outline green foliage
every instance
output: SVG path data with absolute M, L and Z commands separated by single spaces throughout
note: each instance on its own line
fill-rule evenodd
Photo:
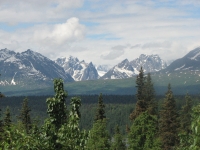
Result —
M 136 94 L 137 100 L 144 100 L 145 98 L 145 91 L 144 93 L 145 89 L 145 82 L 146 78 L 144 76 L 144 72 L 142 68 L 142 66 L 139 72 L 139 74 L 136 79 L 136 83 L 137 93 Z
M 193 150 L 199 150 L 200 148 L 200 105 L 198 105 L 192 109 L 193 113 L 192 111 L 192 121 L 191 125 L 192 133 L 191 144 L 190 149 Z
M 142 67 L 141 68 L 139 72 L 139 74 L 136 79 L 136 85 L 137 91 L 136 93 L 137 101 L 135 109 L 130 115 L 130 120 L 135 120 L 141 113 L 146 111 L 147 109 L 148 102 L 147 102 L 145 98 L 146 98 L 145 83 L 146 78 L 144 77 L 144 73 Z
M 151 78 L 151 76 L 149 72 L 147 76 L 148 77 L 144 77 L 144 73 L 142 67 L 141 68 L 141 69 L 138 76 L 137 77 L 136 82 L 137 94 L 136 92 L 137 101 L 135 109 L 130 115 L 130 119 L 134 121 L 139 115 L 147 110 L 148 110 L 149 114 L 153 115 L 157 115 L 157 111 L 158 105 L 155 99 L 155 92 Z
M 5 130 L 4 132 L 3 139 L 2 143 L 0 145 L 0 149 L 6 149 L 4 150 L 11 149 L 29 150 L 44 150 L 48 149 L 51 150 L 50 148 L 45 145 L 45 139 L 39 131 L 34 133 L 30 132 L 28 135 L 26 132 L 26 130 L 24 130 L 23 124 L 19 123 L 18 124 L 12 125 L 11 125 L 9 130 Z
M 126 146 L 123 140 L 123 138 L 120 132 L 118 124 L 115 128 L 115 133 L 113 138 L 113 142 L 111 144 L 111 150 L 125 150 L 126 148 Z
M 145 84 L 145 100 L 147 103 L 147 109 L 149 113 L 149 114 L 153 115 L 157 115 L 158 113 L 158 108 L 157 104 L 158 105 L 155 99 L 155 92 L 151 78 L 151 77 L 150 73 L 148 73 Z
M 54 86 L 55 96 L 46 100 L 47 106 L 47 113 L 49 114 L 49 118 L 45 121 L 44 129 L 46 132 L 45 136 L 49 138 L 48 139 L 47 145 L 51 145 L 49 146 L 55 149 L 61 149 L 62 147 L 62 146 L 58 141 L 57 143 L 58 136 L 58 132 L 62 125 L 66 123 L 67 121 L 67 108 L 65 102 L 65 98 L 67 97 L 67 93 L 64 90 L 63 82 L 62 79 L 54 79 Z
M 26 97 L 23 101 L 22 106 L 20 113 L 20 115 L 18 116 L 24 126 L 24 127 L 26 131 L 26 133 L 29 133 L 29 131 L 31 128 L 31 121 L 30 112 L 31 110 L 29 106 L 28 105 L 28 100 Z
M 105 106 L 103 102 L 103 98 L 102 93 L 100 93 L 98 101 L 98 105 L 95 118 L 95 121 L 99 120 L 103 120 L 103 119 L 107 117 L 103 114 L 105 114 L 105 109 L 104 111 L 105 107 Z
M 191 133 L 191 121 L 192 115 L 191 117 L 192 109 L 192 100 L 190 96 L 189 97 L 188 92 L 185 97 L 186 104 L 183 106 L 181 111 L 180 118 L 180 128 L 181 132 L 186 132 L 187 134 Z
M 9 128 L 11 124 L 11 116 L 9 107 L 7 107 L 5 113 L 4 112 L 4 116 L 3 123 L 4 121 L 3 125 L 4 123 L 4 127 Z
M 171 90 L 171 87 L 169 83 L 168 88 L 168 90 L 165 96 L 164 102 L 160 112 L 159 128 L 161 143 L 162 141 L 162 148 L 166 150 L 172 149 L 173 148 L 177 145 L 179 140 L 178 137 L 178 130 L 179 126 L 178 115 L 176 108 L 176 102 L 174 98 L 173 93 Z
M 157 119 L 155 116 L 149 115 L 148 111 L 144 112 L 135 119 L 130 129 L 130 131 L 128 135 L 128 139 L 129 149 L 132 150 L 141 150 L 145 149 L 146 150 L 150 149 L 154 150 L 155 149 L 159 150 L 160 148 L 160 144 L 158 141 L 157 124 Z
M 57 142 L 61 144 L 62 145 L 62 149 L 73 150 L 81 150 L 85 149 L 86 142 L 87 140 L 87 136 L 88 136 L 86 131 L 80 131 L 79 126 L 80 115 L 79 108 L 81 106 L 81 102 L 80 98 L 76 97 L 72 97 L 70 105 L 71 105 L 71 110 L 69 114 L 68 122 L 63 125 L 62 126 L 59 130 L 58 133 L 58 137 Z
M 104 120 L 98 120 L 95 122 L 94 123 L 92 128 L 89 133 L 88 140 L 86 145 L 86 149 L 89 150 L 109 150 L 110 148 L 110 138 L 107 130 L 106 129 L 106 121 L 107 123 L 106 119 L 102 119 Z
M 49 120 L 51 124 L 55 126 L 56 132 L 60 128 L 62 124 L 66 123 L 67 119 L 67 108 L 65 102 L 66 97 L 67 99 L 67 94 L 64 90 L 63 83 L 62 79 L 54 79 L 54 86 L 55 96 L 51 98 L 48 98 L 46 101 L 48 107 L 47 110 L 48 115 L 49 113 L 50 120 Z

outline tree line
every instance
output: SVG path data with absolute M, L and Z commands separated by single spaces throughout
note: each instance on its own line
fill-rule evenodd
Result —
M 123 116 L 129 118 L 130 123 L 126 125 L 126 134 L 122 134 L 118 121 L 114 122 L 112 126 L 114 134 L 111 135 L 107 127 L 109 119 L 106 114 L 106 108 L 108 104 L 104 103 L 104 97 L 102 93 L 98 96 L 98 104 L 94 111 L 91 128 L 85 129 L 80 125 L 81 119 L 81 97 L 71 97 L 68 109 L 66 102 L 68 95 L 64 89 L 63 82 L 61 79 L 54 79 L 54 87 L 55 95 L 46 100 L 48 115 L 43 124 L 39 125 L 37 121 L 31 118 L 31 109 L 28 104 L 28 100 L 26 97 L 23 101 L 20 112 L 15 123 L 11 121 L 11 115 L 9 107 L 7 107 L 0 121 L 0 149 L 40 149 L 49 150 L 53 149 L 74 150 L 80 150 L 84 149 L 89 150 L 98 150 L 102 149 L 115 150 L 123 150 L 127 149 L 132 150 L 175 150 L 190 149 L 194 150 L 200 148 L 200 104 L 194 106 L 192 98 L 187 93 L 184 99 L 185 103 L 178 112 L 177 103 L 173 94 L 170 83 L 169 85 L 162 104 L 160 105 L 156 97 L 150 73 L 146 76 L 141 68 L 136 80 L 136 86 L 137 90 L 136 97 L 136 102 L 129 111 L 130 116 Z M 114 115 L 109 117 L 117 118 L 119 114 L 113 114 Z

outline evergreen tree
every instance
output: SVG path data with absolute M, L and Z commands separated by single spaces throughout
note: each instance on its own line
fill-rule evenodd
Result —
M 102 149 L 106 150 L 110 149 L 110 140 L 108 132 L 106 128 L 107 122 L 105 114 L 105 109 L 104 111 L 105 106 L 103 102 L 102 92 L 99 96 L 98 102 L 98 106 L 96 112 L 95 118 L 92 129 L 90 131 L 88 137 L 87 145 L 86 146 L 88 150 L 97 150 Z
M 138 75 L 137 74 L 136 83 L 137 93 L 136 94 L 137 100 L 144 100 L 146 96 L 145 95 L 145 91 L 144 93 L 145 89 L 145 82 L 146 78 L 145 78 L 143 69 L 141 66 L 141 68 Z
M 92 129 L 90 130 L 88 139 L 86 147 L 88 147 L 85 149 L 90 150 L 109 150 L 110 148 L 110 140 L 108 132 L 106 129 L 106 125 L 107 123 L 106 119 L 102 119 L 104 120 L 98 120 L 95 122 L 94 123 Z
M 58 140 L 57 140 L 61 145 L 62 143 L 62 149 L 73 150 L 81 150 L 85 149 L 88 133 L 87 135 L 86 131 L 81 131 L 79 127 L 79 122 L 81 115 L 79 109 L 80 105 L 81 107 L 81 102 L 80 98 L 76 97 L 72 97 L 74 98 L 71 98 L 71 104 L 70 102 L 71 107 L 71 111 L 69 113 L 68 122 L 61 126 L 58 133 Z
M 190 141 L 191 145 L 189 146 L 189 150 L 199 150 L 200 148 L 200 104 L 196 106 L 192 109 L 192 118 L 191 127 L 192 131 L 191 136 L 191 143 Z
M 162 148 L 158 139 L 157 123 L 157 119 L 156 116 L 150 115 L 147 111 L 142 113 L 141 114 L 141 115 L 136 118 L 133 123 L 130 129 L 130 131 L 128 135 L 128 139 L 129 149 L 132 150 L 158 150 Z
M 30 114 L 31 110 L 29 106 L 28 105 L 28 100 L 26 97 L 23 101 L 21 110 L 19 116 L 18 116 L 24 126 L 24 127 L 26 131 L 26 133 L 30 133 L 29 132 L 31 128 L 31 119 Z
M 10 112 L 9 107 L 7 107 L 5 113 L 3 121 L 4 123 L 4 127 L 5 127 L 9 128 L 11 125 L 11 116 Z
M 145 88 L 145 101 L 147 101 L 147 109 L 149 113 L 149 114 L 153 115 L 157 115 L 157 103 L 155 99 L 155 92 L 151 78 L 151 76 L 149 72 L 146 79 Z
M 105 106 L 103 102 L 103 97 L 101 92 L 98 99 L 98 105 L 95 117 L 95 121 L 100 120 L 104 120 L 102 119 L 106 118 L 105 113 L 105 109 L 104 111 L 105 107 Z
M 147 106 L 148 104 L 146 100 L 145 101 L 146 96 L 145 89 L 145 82 L 146 78 L 144 77 L 144 73 L 142 67 L 141 68 L 139 72 L 139 75 L 137 76 L 136 83 L 137 92 L 136 95 L 137 100 L 135 108 L 131 114 L 130 115 L 130 120 L 135 120 L 135 118 L 139 116 L 141 113 L 146 111 L 147 110 Z
M 180 118 L 180 129 L 181 131 L 187 133 L 185 134 L 190 134 L 191 132 L 191 121 L 192 115 L 191 117 L 192 109 L 192 100 L 190 96 L 189 97 L 188 92 L 185 97 L 186 104 L 182 107 Z
M 113 140 L 111 147 L 111 150 L 125 150 L 126 148 L 124 141 L 123 143 L 123 138 L 120 132 L 118 124 L 115 129 L 114 140 L 113 138 L 114 142 Z
M 178 127 L 179 129 L 178 114 L 176 108 L 176 103 L 174 98 L 173 93 L 171 90 L 171 88 L 170 83 L 168 86 L 168 90 L 165 96 L 164 102 L 162 108 L 160 112 L 159 127 L 159 131 L 160 137 L 162 144 L 162 148 L 165 150 L 170 150 L 174 148 L 178 142 Z
M 54 79 L 54 86 L 55 96 L 46 100 L 47 106 L 48 104 L 47 113 L 48 113 L 52 124 L 55 125 L 56 130 L 58 131 L 58 130 L 61 126 L 63 124 L 67 121 L 67 109 L 65 99 L 67 98 L 67 94 L 64 90 L 64 87 L 62 79 Z
M 67 108 L 65 100 L 67 98 L 67 94 L 64 90 L 63 80 L 61 79 L 54 79 L 54 86 L 55 96 L 51 98 L 47 98 L 46 102 L 47 104 L 47 113 L 49 114 L 49 118 L 47 120 L 46 118 L 44 129 L 45 127 L 46 137 L 48 137 L 49 141 L 48 140 L 48 145 L 54 149 L 61 149 L 62 147 L 62 145 L 56 141 L 58 137 L 57 134 L 62 125 L 66 123 L 67 121 Z

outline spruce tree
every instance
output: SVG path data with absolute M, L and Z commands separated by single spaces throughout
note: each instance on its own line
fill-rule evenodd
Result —
M 107 122 L 105 114 L 105 104 L 104 106 L 102 94 L 101 92 L 98 99 L 98 105 L 95 116 L 94 122 L 92 128 L 89 133 L 88 138 L 87 144 L 86 146 L 88 150 L 101 150 L 99 149 L 109 150 L 110 148 L 110 138 L 108 132 L 106 128 L 107 124 Z
M 160 150 L 161 148 L 160 143 L 158 139 L 157 121 L 157 117 L 149 114 L 148 111 L 144 111 L 146 112 L 141 113 L 134 121 L 130 129 L 130 131 L 128 135 L 128 141 L 129 149 L 132 150 L 147 150 L 145 149 L 154 150 Z
M 179 117 L 180 123 L 180 133 L 179 135 L 180 139 L 180 143 L 179 148 L 180 150 L 184 150 L 189 149 L 189 147 L 191 144 L 191 140 L 193 137 L 191 136 L 192 134 L 191 121 L 192 123 L 192 101 L 191 97 L 187 93 L 185 97 L 186 104 L 182 107 L 180 114 L 180 119 Z
M 157 102 L 155 98 L 155 92 L 151 78 L 151 77 L 150 73 L 148 73 L 145 84 L 145 100 L 147 103 L 147 109 L 149 113 L 149 114 L 153 115 L 157 115 Z
M 162 108 L 160 112 L 159 127 L 159 131 L 160 137 L 162 144 L 162 148 L 165 150 L 170 150 L 174 148 L 178 142 L 178 130 L 179 126 L 178 115 L 176 108 L 176 102 L 173 95 L 170 84 L 168 86 L 168 90 L 165 96 L 164 102 Z
M 24 126 L 24 127 L 26 131 L 26 133 L 29 133 L 30 130 L 32 125 L 30 124 L 32 124 L 31 121 L 30 113 L 31 111 L 30 107 L 28 105 L 28 98 L 25 98 L 23 101 L 21 110 L 20 111 L 20 112 L 19 116 L 18 116 Z
M 145 78 L 143 69 L 141 66 L 141 68 L 138 75 L 136 79 L 136 83 L 137 93 L 136 94 L 137 100 L 144 100 L 145 98 L 145 91 L 144 93 L 145 87 L 145 82 L 146 78 Z
M 98 99 L 98 104 L 95 117 L 95 121 L 100 120 L 104 120 L 102 119 L 106 118 L 105 113 L 105 109 L 104 111 L 105 107 L 105 106 L 103 102 L 103 97 L 101 92 Z
M 147 106 L 148 104 L 146 100 L 145 101 L 146 96 L 145 89 L 145 81 L 146 77 L 145 79 L 144 74 L 142 67 L 141 68 L 139 72 L 139 74 L 136 79 L 136 86 L 137 90 L 136 97 L 137 100 L 135 108 L 132 113 L 131 113 L 129 118 L 131 119 L 129 120 L 135 120 L 135 118 L 139 116 L 141 113 L 146 111 L 147 110 Z
M 4 123 L 4 127 L 9 128 L 11 124 L 11 116 L 9 107 L 7 107 L 5 113 L 4 112 L 4 117 L 3 121 Z
M 111 149 L 112 150 L 125 150 L 126 148 L 126 146 L 123 140 L 123 138 L 120 132 L 118 124 L 115 128 L 115 132 L 113 140 L 115 141 L 112 142 Z
M 191 115 L 192 111 L 192 100 L 190 96 L 189 97 L 188 92 L 185 97 L 186 104 L 182 107 L 180 118 L 180 129 L 181 131 L 187 133 L 185 134 L 190 134 L 191 132 L 191 123 L 192 115 L 191 117 L 192 113 Z
M 87 143 L 86 146 L 87 148 L 85 149 L 90 150 L 109 150 L 110 148 L 110 139 L 107 129 L 106 131 L 106 126 L 107 122 L 106 119 L 102 119 L 104 120 L 98 120 L 95 122 L 94 123 L 91 130 L 90 130 Z

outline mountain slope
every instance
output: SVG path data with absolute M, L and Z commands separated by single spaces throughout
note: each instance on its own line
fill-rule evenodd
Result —
M 55 78 L 62 78 L 64 81 L 69 82 L 74 81 L 70 75 L 65 73 L 64 69 L 55 63 L 55 62 L 40 54 L 31 50 L 28 50 L 24 52 L 20 53 L 16 53 L 7 49 L 3 49 L 1 50 L 0 51 L 0 70 L 2 77 L 1 75 L 0 81 L 1 79 L 1 84 L 9 84 L 13 85 L 20 84 L 24 85 L 27 84 L 39 82 L 41 84 L 39 85 L 45 84 L 52 81 Z
M 160 71 L 163 73 L 168 73 L 185 71 L 196 71 L 194 70 L 199 71 L 200 69 L 200 47 L 197 48 L 191 51 L 183 57 L 172 62 L 169 66 L 162 70 Z
M 143 67 L 144 73 L 151 72 L 155 72 L 165 68 L 166 67 L 166 63 L 157 55 L 147 55 L 141 54 L 139 57 L 134 60 L 130 62 L 126 59 L 124 60 L 120 63 L 112 68 L 104 75 L 99 79 L 119 79 L 128 78 L 133 76 L 139 73 L 139 69 L 140 71 L 141 67 Z
M 142 66 L 144 71 L 146 73 L 151 72 L 155 72 L 160 70 L 166 68 L 167 65 L 166 64 L 158 55 L 149 55 L 141 54 L 139 57 L 132 61 L 130 63 L 133 67 L 135 70 L 139 71 Z
M 78 58 L 76 58 L 72 56 L 68 57 L 70 58 L 58 58 L 55 62 L 59 65 L 64 68 L 65 72 L 70 74 L 76 82 L 77 81 L 90 80 L 94 80 L 98 79 L 99 76 L 97 71 L 95 67 L 92 63 L 91 61 L 89 64 L 87 63 L 83 60 L 84 61 L 79 61 Z
M 120 79 L 132 77 L 136 74 L 135 73 L 133 67 L 131 66 L 129 61 L 127 60 L 129 59 L 126 59 L 124 60 L 120 63 L 112 68 L 105 74 L 99 79 Z

